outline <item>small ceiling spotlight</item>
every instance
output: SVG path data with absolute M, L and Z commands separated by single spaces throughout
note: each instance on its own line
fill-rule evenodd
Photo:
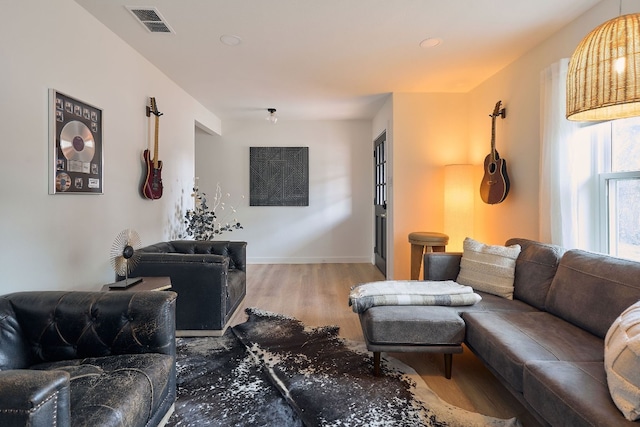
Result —
M 426 49 L 433 48 L 443 43 L 443 41 L 441 38 L 433 37 L 432 37 L 422 40 L 419 44 L 420 47 Z
M 233 47 L 237 46 L 242 43 L 242 39 L 238 36 L 234 35 L 223 34 L 219 39 L 221 43 L 228 46 Z
M 278 120 L 277 116 L 276 115 L 276 109 L 274 108 L 268 108 L 269 115 L 265 118 L 272 124 L 276 124 Z

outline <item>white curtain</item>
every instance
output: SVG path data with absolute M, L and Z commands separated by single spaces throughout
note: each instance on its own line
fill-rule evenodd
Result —
M 601 145 L 606 135 L 606 126 L 599 125 L 586 127 L 565 118 L 566 102 L 566 78 L 569 59 L 562 59 L 542 71 L 540 76 L 541 112 L 541 135 L 539 197 L 539 226 L 540 240 L 560 245 L 567 248 L 598 249 L 598 173 L 602 169 L 600 151 Z

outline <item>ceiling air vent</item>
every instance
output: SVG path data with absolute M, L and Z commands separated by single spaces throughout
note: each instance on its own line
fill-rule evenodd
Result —
M 168 24 L 156 8 L 152 7 L 145 7 L 125 6 L 148 31 L 154 33 L 171 33 L 175 34 L 175 32 Z

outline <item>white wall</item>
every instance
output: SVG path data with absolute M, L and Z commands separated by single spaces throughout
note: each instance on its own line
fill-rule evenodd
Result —
M 122 228 L 138 229 L 145 244 L 179 236 L 184 212 L 193 203 L 190 196 L 194 169 L 195 123 L 220 134 L 221 122 L 71 0 L 4 0 L 0 17 L 0 122 L 3 166 L 0 170 L 0 233 L 3 243 L 0 253 L 0 293 L 32 289 L 95 289 L 113 277 L 107 258 L 112 240 Z M 271 208 L 242 206 L 238 216 L 247 227 L 232 237 L 249 241 L 248 252 L 252 262 L 312 262 L 356 260 L 369 262 L 373 245 L 371 146 L 374 138 L 387 127 L 393 173 L 389 235 L 390 278 L 406 278 L 409 274 L 408 231 L 438 231 L 443 227 L 442 166 L 467 161 L 481 166 L 490 144 L 490 114 L 497 99 L 504 101 L 508 117 L 497 122 L 497 149 L 507 161 L 512 184 L 511 193 L 503 204 L 492 206 L 476 203 L 474 237 L 493 243 L 502 243 L 511 236 L 538 238 L 539 71 L 560 58 L 569 56 L 581 38 L 598 24 L 618 14 L 618 0 L 604 0 L 587 13 L 466 95 L 418 94 L 393 94 L 372 122 L 281 122 L 270 128 L 266 122 L 225 122 L 223 137 L 198 133 L 198 145 L 210 144 L 209 157 L 198 155 L 196 162 L 212 162 L 199 173 L 212 183 L 219 180 L 232 195 L 248 194 L 248 147 L 255 145 L 310 146 L 311 167 L 311 206 L 304 208 Z M 104 109 L 105 195 L 48 195 L 48 88 L 52 88 Z M 156 96 L 161 111 L 160 144 L 165 193 L 161 200 L 148 201 L 139 196 L 140 154 L 149 142 L 149 122 L 143 112 L 149 96 Z M 640 5 L 623 3 L 623 14 L 640 10 Z M 452 103 L 457 110 L 442 109 L 442 103 Z
M 393 245 L 393 271 L 387 276 L 397 279 L 410 279 L 410 245 L 408 241 L 408 234 L 415 231 L 448 232 L 444 228 L 444 165 L 467 162 L 467 107 L 465 94 L 425 94 L 393 93 L 393 120 L 392 195 L 389 208 L 392 212 L 393 230 L 389 243 Z
M 248 241 L 247 253 L 248 263 L 314 263 L 337 262 L 372 262 L 373 244 L 373 139 L 370 121 L 286 121 L 283 113 L 277 124 L 273 125 L 264 120 L 224 122 L 222 137 L 198 131 L 196 146 L 196 169 L 201 190 L 213 195 L 216 183 L 220 183 L 224 193 L 231 193 L 231 199 L 238 207 L 237 218 L 245 228 L 222 235 L 221 239 Z M 249 150 L 251 146 L 309 146 L 309 207 L 271 207 L 249 206 Z
M 124 228 L 137 229 L 144 243 L 154 243 L 174 236 L 181 231 L 180 212 L 186 209 L 194 173 L 194 122 L 198 121 L 210 129 L 220 131 L 220 121 L 74 2 L 70 0 L 3 1 L 0 19 L 0 121 L 3 166 L 0 170 L 0 234 L 3 243 L 0 247 L 0 294 L 13 291 L 39 289 L 96 289 L 113 280 L 114 274 L 109 263 L 109 254 L 114 237 Z M 48 91 L 50 87 L 102 109 L 104 129 L 104 195 L 49 195 L 48 126 Z M 150 135 L 145 109 L 150 96 L 156 97 L 162 115 L 160 126 L 160 159 L 164 161 L 163 176 L 165 192 L 161 199 L 151 202 L 139 196 L 139 183 L 142 172 L 141 153 L 148 146 Z
M 618 15 L 620 3 L 616 0 L 604 0 L 593 8 L 544 42 L 486 81 L 469 93 L 469 119 L 470 137 L 469 156 L 472 163 L 481 165 L 485 156 L 489 153 L 491 123 L 487 115 L 491 113 L 496 101 L 502 100 L 507 110 L 507 117 L 496 121 L 496 147 L 500 154 L 507 162 L 508 174 L 511 181 L 511 190 L 506 200 L 499 205 L 488 205 L 476 202 L 475 219 L 476 238 L 495 244 L 502 244 L 511 237 L 539 238 L 538 191 L 540 143 L 540 72 L 548 66 L 564 57 L 570 57 L 580 40 L 596 26 Z M 623 1 L 623 13 L 640 12 L 640 4 Z
M 443 166 L 454 163 L 470 163 L 476 166 L 476 192 L 474 218 L 474 238 L 494 244 L 502 244 L 510 237 L 538 238 L 538 190 L 540 141 L 539 122 L 539 76 L 541 70 L 563 57 L 569 57 L 580 40 L 597 25 L 618 15 L 619 3 L 615 0 L 605 0 L 467 94 L 394 94 L 373 120 L 373 133 L 378 134 L 386 125 L 393 130 L 388 133 L 392 171 L 390 194 L 388 277 L 398 279 L 409 278 L 410 246 L 407 241 L 407 234 L 412 231 L 438 231 L 447 233 L 443 226 Z M 497 205 L 486 205 L 479 198 L 479 188 L 483 173 L 483 160 L 490 150 L 491 134 L 491 120 L 489 116 L 498 100 L 502 100 L 507 110 L 507 118 L 496 120 L 496 146 L 501 156 L 507 160 L 511 189 L 506 201 Z M 640 12 L 640 5 L 623 4 L 623 13 Z

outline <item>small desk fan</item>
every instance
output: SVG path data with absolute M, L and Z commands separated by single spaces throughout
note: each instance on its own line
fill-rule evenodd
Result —
M 110 258 L 111 263 L 116 273 L 120 276 L 124 276 L 126 280 L 115 283 L 109 288 L 127 288 L 144 280 L 140 277 L 134 278 L 128 278 L 129 273 L 135 268 L 140 258 L 140 254 L 136 252 L 141 246 L 141 241 L 139 235 L 135 230 L 125 229 L 118 234 L 111 247 Z

